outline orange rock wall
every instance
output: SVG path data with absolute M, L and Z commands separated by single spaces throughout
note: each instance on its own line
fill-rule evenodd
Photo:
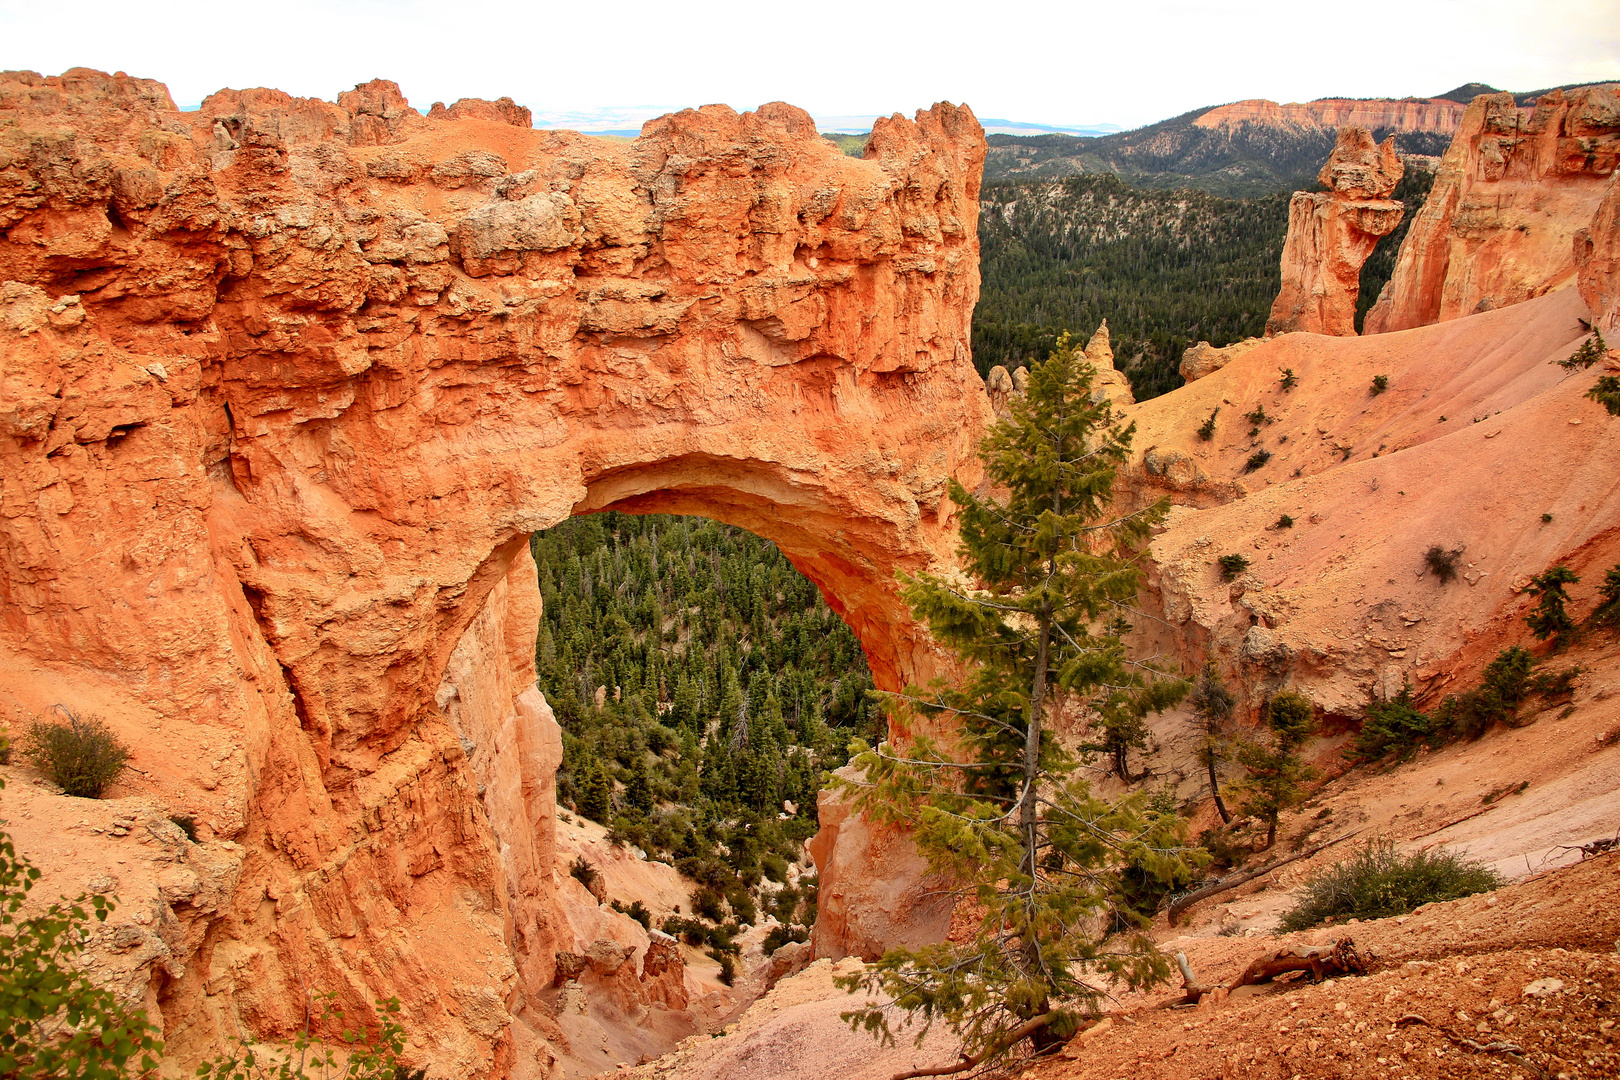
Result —
M 1267 336 L 1298 331 L 1342 336 L 1355 335 L 1354 320 L 1361 268 L 1379 239 L 1396 229 L 1405 211 L 1401 203 L 1389 198 L 1405 172 L 1397 156 L 1392 135 L 1380 147 L 1365 128 L 1348 127 L 1340 129 L 1335 148 L 1318 176 L 1326 192 L 1295 192 L 1291 198 L 1288 230 L 1281 258 L 1281 286 L 1267 323 Z
M 877 123 L 865 161 L 843 157 L 799 110 L 778 103 L 741 116 L 716 106 L 657 119 L 630 145 L 518 127 L 501 102 L 420 116 L 388 82 L 371 82 L 328 103 L 267 90 L 220 91 L 196 113 L 178 113 L 160 83 L 77 69 L 59 77 L 0 75 L 0 709 L 14 725 L 58 702 L 105 715 L 135 748 L 134 770 L 114 793 L 197 817 L 200 841 L 230 900 L 196 913 L 166 964 L 142 968 L 180 1058 L 204 1053 L 234 1031 L 284 1038 L 301 1025 L 305 989 L 334 989 L 351 1016 L 388 994 L 401 997 L 415 1060 L 437 1075 L 537 1075 L 552 1060 L 535 984 L 548 978 L 554 921 L 544 898 L 555 733 L 528 666 L 536 607 L 526 536 L 578 512 L 614 508 L 704 513 L 772 538 L 861 635 L 880 686 L 929 677 L 938 666 L 894 592 L 894 572 L 948 564 L 954 545 L 945 478 L 980 483 L 974 448 L 991 411 L 968 358 L 969 320 L 978 287 L 976 218 L 983 135 L 970 111 L 949 105 Z M 46 885 L 71 893 L 81 886 L 69 865 Z
M 1613 347 L 1620 347 L 1620 179 L 1611 179 L 1607 192 L 1589 226 L 1575 233 L 1573 254 L 1577 267 L 1580 292 L 1593 316 L 1593 323 Z
M 1193 122 L 1200 127 L 1230 129 L 1246 123 L 1262 123 L 1270 127 L 1331 130 L 1350 126 L 1372 129 L 1388 128 L 1403 131 L 1456 132 L 1466 106 L 1446 99 L 1361 100 L 1328 98 L 1304 103 L 1282 104 L 1263 99 L 1252 99 L 1220 106 L 1203 113 Z
M 1542 96 L 1533 108 L 1517 108 L 1510 94 L 1482 95 L 1474 100 L 1440 166 L 1434 185 L 1402 244 L 1394 274 L 1365 320 L 1364 333 L 1381 333 L 1425 325 L 1516 303 L 1575 283 L 1574 235 L 1592 220 L 1620 160 L 1620 88 L 1612 84 L 1565 93 L 1555 91 Z

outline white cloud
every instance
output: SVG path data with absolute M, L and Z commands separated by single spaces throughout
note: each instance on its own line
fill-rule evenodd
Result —
M 609 4 L 334 0 L 231 5 L 197 0 L 143 5 L 82 0 L 65 26 L 63 10 L 34 0 L 0 0 L 0 66 L 52 72 L 83 65 L 162 79 L 179 102 L 194 102 L 220 87 L 269 86 L 325 99 L 369 77 L 394 78 L 419 108 L 464 96 L 510 96 L 544 113 L 637 112 L 637 101 L 697 106 L 719 100 L 740 109 L 785 99 L 821 115 L 908 112 L 938 100 L 967 101 L 980 115 L 1055 124 L 1146 123 L 1204 105 L 1251 97 L 1300 100 L 1323 96 L 1428 95 L 1474 79 L 1516 90 L 1620 76 L 1620 0 L 1568 0 L 1555 6 L 1504 0 L 1420 0 L 1373 10 L 1256 0 L 1217 4 L 1172 0 L 1132 4 L 1075 2 L 986 4 L 829 0 L 813 6 L 722 0 L 691 4 L 622 0 Z

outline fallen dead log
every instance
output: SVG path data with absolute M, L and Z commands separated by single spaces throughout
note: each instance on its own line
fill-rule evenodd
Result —
M 1363 955 L 1356 947 L 1353 939 L 1346 937 L 1337 940 L 1327 946 L 1289 947 L 1255 961 L 1232 983 L 1228 989 L 1270 981 L 1279 975 L 1299 971 L 1309 972 L 1312 982 L 1321 982 L 1324 978 L 1366 974 L 1374 957 L 1370 953 Z
M 1167 913 L 1169 925 L 1175 926 L 1180 915 L 1194 904 L 1215 895 L 1229 891 L 1257 878 L 1261 877 L 1283 866 L 1312 856 L 1359 833 L 1363 829 L 1357 829 L 1282 859 L 1274 861 L 1261 868 L 1233 875 L 1195 890 L 1175 901 L 1169 907 Z
M 1184 997 L 1179 1001 L 1170 1003 L 1172 1007 L 1176 1005 L 1187 1005 L 1196 1004 L 1207 994 L 1215 988 L 1199 984 L 1195 977 L 1185 952 L 1177 952 L 1175 959 L 1183 977 Z

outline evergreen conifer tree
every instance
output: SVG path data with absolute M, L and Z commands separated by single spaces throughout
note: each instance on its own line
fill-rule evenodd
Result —
M 1559 565 L 1531 579 L 1530 592 L 1538 598 L 1537 606 L 1525 620 L 1538 639 L 1555 638 L 1555 647 L 1561 646 L 1567 636 L 1576 626 L 1566 609 L 1567 597 L 1565 586 L 1579 582 L 1580 578 L 1567 567 Z
M 1057 707 L 1150 711 L 1177 701 L 1186 686 L 1130 659 L 1112 628 L 1116 615 L 1135 599 L 1139 578 L 1128 557 L 1163 508 L 1113 516 L 1108 507 L 1116 467 L 1125 458 L 1132 430 L 1113 426 L 1109 404 L 1092 400 L 1093 369 L 1065 334 L 1047 360 L 1031 368 L 1028 387 L 979 447 L 991 481 L 1007 492 L 1005 501 L 981 499 L 953 482 L 949 496 L 960 509 L 962 563 L 972 583 L 926 575 L 908 581 L 903 595 L 937 638 L 955 650 L 970 672 L 958 685 L 908 691 L 893 704 L 934 715 L 956 729 L 949 747 L 918 735 L 903 752 L 887 744 L 855 747 L 863 780 L 845 782 L 856 806 L 881 821 L 907 825 L 930 868 L 976 906 L 977 929 L 967 941 L 891 950 L 865 971 L 840 980 L 845 989 L 879 991 L 927 1026 L 941 1020 L 964 1040 L 959 1072 L 999 1059 L 1027 1038 L 1040 1053 L 1064 1042 L 1103 995 L 1085 977 L 1115 977 L 1132 986 L 1150 985 L 1167 975 L 1168 962 L 1140 932 L 1104 937 L 1098 926 L 1140 927 L 1142 918 L 1123 906 L 1118 873 L 1128 864 L 1169 883 L 1184 864 L 1176 817 L 1144 814 L 1140 797 L 1111 804 L 1093 796 L 1074 762 L 1047 730 L 1047 715 Z M 852 1024 L 891 1040 L 888 1005 L 844 1014 Z
M 580 814 L 601 824 L 610 823 L 612 783 L 601 763 L 593 760 L 586 768 L 580 785 L 577 809 Z
M 1225 727 L 1235 704 L 1234 696 L 1221 680 L 1212 660 L 1206 662 L 1190 694 L 1190 703 L 1202 730 L 1202 738 L 1197 751 L 1197 758 L 1206 769 L 1212 798 L 1223 823 L 1231 823 L 1232 817 L 1220 795 L 1218 774 L 1220 765 L 1230 753 L 1229 739 Z
M 1242 786 L 1245 797 L 1242 810 L 1267 822 L 1267 849 L 1274 844 L 1280 814 L 1304 801 L 1303 784 L 1316 777 L 1315 770 L 1303 762 L 1297 750 L 1318 727 L 1310 699 L 1294 691 L 1283 691 L 1272 697 L 1265 706 L 1265 720 L 1272 733 L 1270 745 L 1255 741 L 1242 743 L 1237 756 L 1249 773 Z

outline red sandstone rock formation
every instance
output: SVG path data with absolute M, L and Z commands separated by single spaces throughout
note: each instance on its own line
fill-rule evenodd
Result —
M 1431 192 L 1402 245 L 1394 275 L 1365 320 L 1365 333 L 1383 333 L 1456 318 L 1481 310 L 1503 307 L 1574 283 L 1573 235 L 1588 224 L 1603 198 L 1620 157 L 1620 86 L 1610 85 L 1544 94 L 1533 108 L 1516 108 L 1511 94 L 1482 95 L 1472 103 L 1442 163 Z
M 240 1030 L 274 1039 L 298 1027 L 306 988 L 335 990 L 351 1015 L 398 994 L 417 1060 L 437 1075 L 543 1074 L 556 1030 L 535 992 L 551 984 L 558 926 L 548 871 L 556 726 L 531 684 L 536 585 L 526 535 L 573 514 L 610 508 L 707 514 L 771 537 L 852 624 L 882 686 L 929 678 L 937 662 L 895 594 L 894 571 L 949 564 L 955 547 L 944 479 L 980 480 L 974 449 L 990 408 L 968 359 L 969 318 L 977 292 L 977 191 L 984 141 L 971 112 L 950 105 L 877 123 L 864 161 L 839 155 L 802 111 L 777 103 L 741 116 L 719 105 L 660 118 L 632 145 L 527 129 L 468 108 L 429 122 L 383 81 L 323 102 L 266 90 L 220 91 L 196 113 L 177 113 L 161 84 L 77 69 L 62 76 L 0 75 L 0 708 L 14 725 L 58 702 L 104 715 L 135 748 L 134 771 L 116 793 L 198 819 L 200 889 L 123 895 L 127 906 L 189 927 L 130 977 L 161 1008 L 172 1053 L 193 1057 Z M 848 864 L 823 868 L 823 918 L 867 937 L 862 912 L 839 908 L 840 873 L 881 878 Z M 45 884 L 52 893 L 85 885 L 64 865 Z M 157 851 L 123 840 L 137 863 Z
M 1573 254 L 1577 269 L 1580 292 L 1591 314 L 1594 327 L 1605 336 L 1612 347 L 1620 347 L 1620 179 L 1611 179 L 1608 191 L 1588 227 L 1575 233 Z
M 1365 128 L 1347 127 L 1339 130 L 1336 146 L 1318 176 L 1327 192 L 1295 192 L 1291 200 L 1288 232 L 1281 260 L 1281 288 L 1266 325 L 1267 336 L 1298 331 L 1343 336 L 1356 334 L 1354 320 L 1361 268 L 1379 239 L 1396 229 L 1405 211 L 1401 203 L 1389 199 L 1404 172 L 1391 136 L 1378 146 Z
M 1192 382 L 1215 372 L 1240 355 L 1261 342 L 1262 338 L 1247 338 L 1217 349 L 1206 341 L 1200 341 L 1185 350 L 1178 371 L 1186 382 Z
M 1197 126 L 1230 130 L 1244 124 L 1263 124 L 1270 127 L 1330 131 L 1347 127 L 1452 134 L 1457 130 L 1465 110 L 1462 104 L 1446 99 L 1353 100 L 1328 98 L 1304 103 L 1281 104 L 1263 99 L 1252 99 L 1212 108 L 1193 121 Z
M 529 108 L 517 105 L 510 97 L 502 97 L 493 102 L 475 98 L 462 98 L 447 109 L 441 102 L 435 102 L 428 114 L 429 120 L 448 119 L 481 119 L 498 121 L 522 128 L 532 127 L 532 114 Z

